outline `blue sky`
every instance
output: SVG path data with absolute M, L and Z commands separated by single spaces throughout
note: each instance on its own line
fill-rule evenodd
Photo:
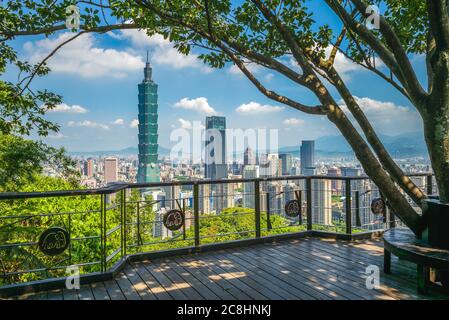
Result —
M 137 85 L 143 78 L 143 69 L 146 51 L 150 49 L 150 57 L 153 68 L 153 78 L 159 86 L 159 145 L 170 147 L 169 137 L 173 129 L 183 126 L 187 129 L 192 121 L 204 121 L 207 114 L 218 114 L 226 116 L 228 128 L 275 128 L 279 130 L 279 146 L 299 145 L 300 140 L 339 134 L 330 122 L 321 117 L 305 115 L 266 98 L 231 64 L 220 70 L 212 70 L 204 65 L 193 55 L 186 57 L 179 54 L 160 36 L 147 37 L 143 31 L 128 30 L 100 35 L 84 35 L 63 49 L 50 60 L 51 74 L 34 82 L 34 88 L 46 88 L 63 96 L 64 104 L 55 112 L 49 113 L 47 117 L 61 125 L 61 132 L 43 140 L 53 146 L 64 146 L 70 151 L 116 150 L 137 145 L 137 128 L 134 121 L 137 117 Z M 336 67 L 342 73 L 354 95 L 358 97 L 362 106 L 381 134 L 394 135 L 421 130 L 421 122 L 415 110 L 410 107 L 410 103 L 382 80 L 359 67 L 352 64 L 342 56 L 337 56 Z M 314 96 L 304 89 L 262 68 L 253 67 L 255 74 L 267 87 L 307 104 L 317 103 Z M 30 37 L 19 40 L 13 44 L 21 56 L 37 62 L 70 34 L 61 32 L 46 39 L 42 37 Z M 412 57 L 413 63 L 417 66 L 419 75 L 424 79 L 425 72 L 422 57 Z M 328 19 L 331 25 L 336 23 L 325 10 L 319 10 L 315 19 Z M 4 76 L 11 80 L 18 75 L 10 73 Z

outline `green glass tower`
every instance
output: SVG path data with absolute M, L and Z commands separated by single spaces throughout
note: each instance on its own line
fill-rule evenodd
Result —
M 141 183 L 160 182 L 160 172 L 158 164 L 158 106 L 157 102 L 158 98 L 157 93 L 158 85 L 152 81 L 152 69 L 148 59 L 148 52 L 147 54 L 147 60 L 144 72 L 144 78 L 142 83 L 138 84 L 138 101 L 139 99 L 138 109 L 139 113 L 138 118 L 139 123 L 138 128 L 138 134 L 139 164 L 137 176 L 137 182 Z

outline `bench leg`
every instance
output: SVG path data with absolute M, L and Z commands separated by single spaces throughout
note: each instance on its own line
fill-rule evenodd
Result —
M 426 294 L 428 292 L 430 281 L 430 268 L 425 266 L 419 265 L 417 265 L 417 273 L 418 293 Z
M 384 248 L 384 273 L 389 274 L 391 273 L 391 254 L 388 250 Z

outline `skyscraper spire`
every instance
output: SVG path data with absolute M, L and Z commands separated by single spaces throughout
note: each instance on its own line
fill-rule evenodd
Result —
M 149 50 L 147 50 L 147 54 L 146 65 L 144 71 L 144 82 L 151 82 L 152 80 L 152 70 L 151 65 L 149 61 Z
M 156 182 L 160 181 L 160 176 L 158 162 L 158 114 L 157 91 L 158 87 L 156 83 L 151 79 L 152 75 L 152 69 L 149 60 L 149 53 L 147 50 L 147 59 L 144 71 L 145 78 L 138 86 L 139 93 L 138 98 L 139 103 L 138 108 L 139 113 L 138 118 L 139 119 L 138 134 L 139 164 L 137 177 L 137 181 L 143 183 Z

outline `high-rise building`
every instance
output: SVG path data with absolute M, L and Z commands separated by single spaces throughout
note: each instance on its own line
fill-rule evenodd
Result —
M 84 163 L 84 175 L 90 178 L 91 177 L 93 176 L 94 163 L 92 158 L 88 158 Z
M 301 174 L 305 175 L 304 170 L 306 168 L 314 167 L 315 165 L 315 141 L 311 140 L 303 140 L 300 148 Z
M 288 154 L 284 153 L 285 154 L 280 154 L 279 156 L 281 163 L 281 174 L 284 175 L 290 175 L 292 166 L 293 166 L 293 161 L 292 154 Z
M 261 156 L 260 161 L 260 176 L 263 177 L 274 177 L 279 175 L 280 169 L 280 163 L 279 159 L 278 154 L 269 154 L 265 156 Z
M 332 225 L 332 204 L 331 181 L 322 179 L 312 179 L 312 222 L 322 225 Z
M 282 187 L 281 183 L 276 181 L 277 182 L 268 182 L 267 185 L 266 196 L 269 197 L 269 207 L 270 213 L 275 214 L 281 214 L 282 212 L 282 197 L 281 190 L 282 192 Z M 266 197 L 265 200 L 266 202 Z
M 118 159 L 113 157 L 108 157 L 104 159 L 104 182 L 107 184 L 113 182 L 117 182 L 118 180 Z
M 256 165 L 256 156 L 253 151 L 249 146 L 245 151 L 244 154 L 244 165 Z
M 157 92 L 158 86 L 152 79 L 152 69 L 148 59 L 148 52 L 147 55 L 147 62 L 144 71 L 144 79 L 138 86 L 139 93 L 138 98 L 139 102 L 138 107 L 139 114 L 138 115 L 138 135 L 139 163 L 137 177 L 137 181 L 141 183 L 158 182 L 160 181 L 160 174 L 158 164 L 158 102 L 157 104 L 158 97 Z
M 332 193 L 336 195 L 341 193 L 342 191 L 342 180 L 331 180 L 332 189 Z M 341 175 L 341 170 L 335 166 L 328 169 L 328 176 L 333 177 L 340 177 Z
M 226 144 L 226 118 L 219 116 L 206 117 L 206 138 L 205 145 L 206 149 L 205 156 L 205 178 L 213 180 L 227 178 Z
M 254 183 L 252 182 L 247 182 L 243 184 L 243 207 L 248 208 L 255 208 L 255 194 Z M 259 167 L 255 165 L 246 165 L 243 170 L 243 178 L 246 179 L 250 179 L 259 178 Z

